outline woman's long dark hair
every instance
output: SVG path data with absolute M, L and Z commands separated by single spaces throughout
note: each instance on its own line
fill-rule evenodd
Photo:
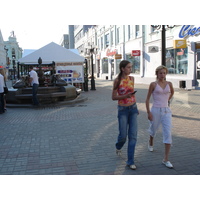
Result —
M 120 84 L 123 72 L 122 69 L 124 69 L 130 62 L 126 60 L 122 60 L 119 65 L 120 72 L 117 77 L 117 81 L 118 80 L 116 85 L 114 89 L 116 90 L 119 86 Z

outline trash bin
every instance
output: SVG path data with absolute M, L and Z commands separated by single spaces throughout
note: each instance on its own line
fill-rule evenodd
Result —
M 186 88 L 186 81 L 179 81 L 179 88 Z
M 106 80 L 108 80 L 108 76 L 106 76 Z

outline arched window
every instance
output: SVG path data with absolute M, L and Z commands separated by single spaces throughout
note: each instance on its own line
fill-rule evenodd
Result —
M 13 47 L 12 50 L 12 58 L 15 59 L 16 57 L 15 53 L 15 49 Z

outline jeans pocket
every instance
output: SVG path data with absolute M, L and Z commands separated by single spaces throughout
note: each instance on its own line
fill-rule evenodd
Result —
M 118 104 L 118 111 L 123 111 L 127 108 L 124 106 L 119 106 Z
M 167 107 L 165 112 L 168 113 L 172 113 L 170 108 L 168 107 Z

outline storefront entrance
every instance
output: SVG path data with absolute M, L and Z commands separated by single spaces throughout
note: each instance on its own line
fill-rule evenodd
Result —
M 197 52 L 197 58 L 196 56 L 197 63 L 197 67 L 196 70 L 197 68 L 196 74 L 197 72 L 196 76 L 197 80 L 196 79 L 197 83 L 196 85 L 199 87 L 200 87 L 200 49 L 198 49 Z

